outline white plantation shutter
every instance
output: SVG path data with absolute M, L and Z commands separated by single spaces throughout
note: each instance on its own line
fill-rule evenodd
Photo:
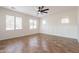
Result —
M 34 29 L 38 28 L 37 27 L 37 22 L 38 21 L 34 20 Z
M 14 30 L 14 16 L 6 15 L 6 30 Z
M 22 18 L 20 17 L 16 17 L 16 29 L 22 29 Z
M 29 25 L 30 29 L 33 29 L 33 20 L 31 18 L 29 21 L 29 22 L 30 27 Z
M 7 15 L 6 16 L 6 30 L 11 30 L 22 29 L 22 17 L 18 17 Z
M 29 22 L 29 26 L 30 24 L 29 28 L 32 29 L 36 29 L 37 27 L 37 21 L 35 20 L 30 19 Z

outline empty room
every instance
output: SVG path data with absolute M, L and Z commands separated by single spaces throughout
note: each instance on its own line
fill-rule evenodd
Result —
M 1 6 L 0 9 L 0 53 L 79 53 L 79 7 L 75 6 Z

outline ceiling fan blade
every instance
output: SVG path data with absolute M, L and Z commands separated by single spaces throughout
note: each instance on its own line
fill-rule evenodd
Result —
M 42 13 L 40 14 L 45 13 L 49 13 L 45 11 L 49 10 L 50 9 L 45 9 L 44 6 L 39 6 L 38 9 L 38 13 Z
M 41 9 L 45 8 L 43 7 L 45 6 L 41 6 Z
M 44 6 L 39 6 L 38 8 L 39 10 L 44 8 Z
M 41 9 L 40 5 L 38 8 L 39 9 Z
M 39 5 L 38 10 L 39 13 L 41 11 L 41 7 Z
M 45 13 L 49 13 L 47 12 L 42 12 Z
M 43 12 L 48 10 L 50 9 L 45 9 L 43 10 L 41 11 Z

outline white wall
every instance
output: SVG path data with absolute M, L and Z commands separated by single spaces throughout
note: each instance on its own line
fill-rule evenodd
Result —
M 75 9 L 69 10 L 54 14 L 52 14 L 46 17 L 44 17 L 41 19 L 28 15 L 17 12 L 2 8 L 0 8 L 0 40 L 11 38 L 17 37 L 21 36 L 28 35 L 36 33 L 39 33 L 40 30 L 40 33 L 44 33 L 54 35 L 67 37 L 79 39 L 79 25 L 78 27 L 79 23 L 79 17 L 77 17 L 79 14 L 79 9 L 78 7 L 78 12 L 77 14 L 77 9 Z M 21 30 L 10 31 L 6 31 L 6 27 L 5 26 L 6 24 L 5 23 L 6 19 L 5 18 L 7 14 L 10 15 L 17 16 L 21 16 L 23 19 L 23 29 Z M 37 23 L 38 21 L 37 26 L 38 28 L 35 30 L 29 30 L 29 20 L 32 19 L 37 19 Z M 68 24 L 61 24 L 61 20 L 60 22 L 61 18 L 65 18 L 63 17 L 68 17 L 70 19 L 70 23 Z M 42 20 L 46 20 L 46 24 L 44 25 L 42 24 Z M 39 23 L 39 19 L 40 21 L 40 26 Z
M 78 8 L 78 15 L 77 26 L 78 28 L 77 29 L 78 39 L 79 41 L 79 6 Z
M 77 32 L 77 9 L 70 9 L 72 10 L 68 10 L 54 14 L 52 14 L 47 17 L 43 17 L 40 22 L 43 20 L 46 20 L 46 24 L 45 25 L 41 23 L 40 24 L 40 32 L 43 33 L 54 35 L 65 37 L 74 38 L 78 39 Z M 69 24 L 61 24 L 61 19 L 63 18 L 67 18 L 65 17 L 69 18 L 70 22 Z
M 28 35 L 36 33 L 38 33 L 38 29 L 40 28 L 38 28 L 35 30 L 29 30 L 29 20 L 32 19 L 36 19 L 37 21 L 37 27 L 39 27 L 39 18 L 38 18 L 28 15 L 17 12 L 6 9 L 2 8 L 0 8 L 0 40 L 11 38 L 17 37 L 21 36 Z M 5 20 L 6 22 L 6 15 L 20 16 L 21 16 L 23 20 L 22 24 L 23 22 L 23 29 L 21 30 L 10 31 L 6 31 L 6 26 L 5 28 L 6 25 Z

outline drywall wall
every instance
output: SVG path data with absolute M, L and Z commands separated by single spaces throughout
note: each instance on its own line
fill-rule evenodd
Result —
M 39 21 L 41 22 L 40 25 L 40 32 L 43 33 L 54 35 L 65 37 L 73 38 L 78 39 L 77 32 L 77 9 L 73 9 L 69 10 L 71 9 L 63 11 L 62 11 L 58 13 L 52 14 L 46 17 L 44 17 Z M 62 24 L 61 21 L 62 18 L 69 18 L 69 23 L 65 24 Z M 46 22 L 46 24 L 42 24 L 42 20 L 45 20 Z
M 78 18 L 79 13 L 79 9 L 78 7 L 78 12 L 77 14 L 77 9 L 73 9 L 64 11 L 54 14 L 49 15 L 46 17 L 41 18 L 43 19 L 39 19 L 39 18 L 28 15 L 21 13 L 13 11 L 3 8 L 0 7 L 0 40 L 4 40 L 5 39 L 17 37 L 22 36 L 33 34 L 37 33 L 41 32 L 39 33 L 44 33 L 54 35 L 66 37 L 74 38 L 79 39 L 79 25 L 78 27 L 79 23 L 79 16 Z M 23 25 L 23 29 L 21 30 L 7 31 L 6 30 L 6 22 L 5 24 L 6 18 L 5 20 L 6 15 L 21 16 L 23 19 L 23 23 L 22 21 Z M 37 29 L 33 30 L 30 30 L 29 27 L 29 20 L 31 19 L 36 19 L 37 21 Z M 61 19 L 63 18 L 69 18 L 70 21 L 69 24 L 61 24 Z M 46 24 L 42 24 L 42 20 L 45 20 L 46 22 Z M 40 22 L 40 26 L 39 24 Z
M 39 28 L 39 18 L 38 18 L 28 15 L 17 12 L 13 11 L 3 8 L 0 7 L 0 40 L 11 38 L 22 36 L 27 35 L 38 33 L 38 28 L 39 30 L 38 26 Z M 21 30 L 12 30 L 6 31 L 6 15 L 18 16 L 22 17 L 22 21 L 23 19 L 22 23 L 23 29 Z M 29 20 L 32 19 L 36 19 L 37 21 L 37 29 L 31 30 L 29 28 Z
M 77 22 L 77 28 L 78 40 L 79 42 L 79 6 L 77 12 L 78 10 L 78 16 L 77 19 L 78 17 Z

